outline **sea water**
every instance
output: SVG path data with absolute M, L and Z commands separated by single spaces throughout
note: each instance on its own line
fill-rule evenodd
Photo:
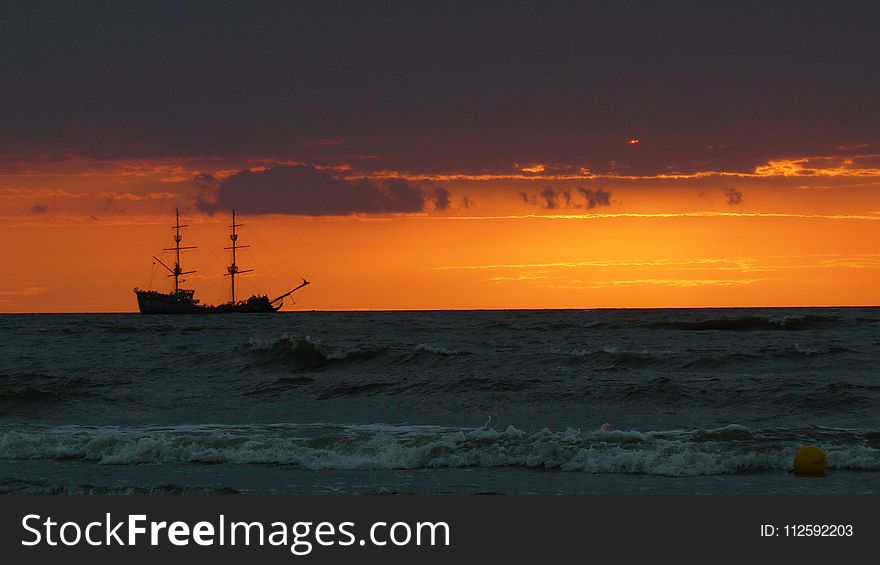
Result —
M 345 312 L 148 316 L 129 314 L 0 316 L 0 492 L 9 493 L 485 493 L 745 493 L 829 492 L 858 494 L 880 492 L 880 308 L 814 309 L 739 309 Z M 828 453 L 829 476 L 805 480 L 789 473 L 795 452 L 805 444 L 816 444 Z

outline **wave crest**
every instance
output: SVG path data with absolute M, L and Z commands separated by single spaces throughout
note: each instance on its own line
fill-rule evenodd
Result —
M 618 430 L 583 432 L 573 429 L 529 433 L 511 426 L 501 430 L 488 427 L 456 430 L 341 427 L 319 436 L 298 434 L 295 427 L 240 428 L 221 426 L 176 429 L 96 428 L 0 432 L 0 457 L 11 459 L 81 459 L 106 464 L 132 464 L 178 462 L 201 463 L 241 463 L 286 465 L 313 470 L 453 468 L 510 466 L 593 473 L 632 473 L 673 476 L 708 475 L 790 469 L 796 449 L 811 439 L 808 433 L 781 435 L 734 425 L 711 430 L 643 432 Z M 880 469 L 880 450 L 866 443 L 867 437 L 878 432 L 825 431 L 823 439 L 831 469 Z
M 288 366 L 296 368 L 302 371 L 310 371 L 319 369 L 328 365 L 370 360 L 382 355 L 388 350 L 384 347 L 338 351 L 329 350 L 309 337 L 301 338 L 290 338 L 287 333 L 283 333 L 277 339 L 266 342 L 255 340 L 249 341 L 245 348 L 251 359 L 256 360 L 246 365 L 250 367 L 261 367 Z

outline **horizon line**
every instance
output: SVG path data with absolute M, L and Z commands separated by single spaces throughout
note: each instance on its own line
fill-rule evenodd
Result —
M 880 308 L 880 304 L 845 304 L 843 305 L 788 305 L 766 306 L 755 305 L 725 306 L 654 306 L 620 307 L 609 306 L 595 307 L 531 307 L 509 308 L 376 308 L 354 309 L 317 309 L 285 310 L 277 311 L 272 314 L 321 313 L 363 313 L 426 312 L 498 312 L 521 311 L 579 311 L 612 310 L 738 310 L 775 309 L 845 309 Z M 0 312 L 0 316 L 37 315 L 127 315 L 132 314 L 152 318 L 168 317 L 201 318 L 201 314 L 144 314 L 134 310 L 125 311 L 46 311 L 24 312 Z M 242 313 L 226 313 L 232 315 L 238 315 Z

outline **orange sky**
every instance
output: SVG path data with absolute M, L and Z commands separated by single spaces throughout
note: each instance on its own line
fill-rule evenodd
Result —
M 880 274 L 880 171 L 876 154 L 776 159 L 747 174 L 716 171 L 636 177 L 557 168 L 539 163 L 511 163 L 509 172 L 408 178 L 415 186 L 444 186 L 451 195 L 451 206 L 441 211 L 428 204 L 422 213 L 333 216 L 245 215 L 240 242 L 253 246 L 240 254 L 240 266 L 256 270 L 240 280 L 241 295 L 260 291 L 274 296 L 291 289 L 303 276 L 314 282 L 284 309 L 395 309 L 787 306 L 806 305 L 876 305 Z M 69 158 L 60 161 L 7 159 L 0 174 L 0 227 L 5 273 L 0 283 L 0 312 L 124 312 L 137 310 L 132 287 L 170 289 L 170 281 L 150 258 L 170 245 L 174 210 L 178 206 L 187 224 L 184 243 L 199 247 L 185 254 L 184 267 L 198 269 L 184 284 L 207 304 L 227 300 L 225 272 L 228 216 L 224 211 L 211 216 L 199 211 L 193 202 L 207 190 L 192 179 L 203 171 L 221 179 L 241 169 L 266 167 L 254 162 L 188 159 L 108 161 Z M 565 190 L 577 196 L 577 187 L 610 192 L 609 204 L 588 208 L 583 200 L 564 201 Z M 541 194 L 549 187 L 556 196 L 552 204 Z M 396 173 L 387 171 L 373 174 L 379 181 Z M 345 177 L 344 166 L 327 173 Z
M 176 207 L 186 223 L 184 268 L 198 270 L 184 283 L 206 304 L 226 301 L 227 226 L 234 207 L 244 223 L 240 267 L 256 269 L 240 279 L 240 298 L 254 291 L 277 297 L 306 278 L 312 281 L 286 309 L 538 308 L 877 305 L 880 282 L 880 65 L 880 10 L 870 3 L 687 3 L 674 9 L 660 3 L 547 2 L 394 4 L 281 3 L 270 8 L 208 3 L 172 9 L 23 2 L 4 8 L 9 24 L 0 35 L 0 66 L 9 77 L 0 90 L 0 233 L 4 273 L 0 280 L 0 312 L 125 312 L 137 309 L 133 286 L 169 290 L 171 282 L 151 258 L 169 246 Z

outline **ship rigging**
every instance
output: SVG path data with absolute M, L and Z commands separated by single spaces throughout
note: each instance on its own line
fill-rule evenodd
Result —
M 236 277 L 253 271 L 253 269 L 241 269 L 237 263 L 237 251 L 250 245 L 239 245 L 237 228 L 244 226 L 236 222 L 236 215 L 233 209 L 230 239 L 232 244 L 224 249 L 231 251 L 231 261 L 224 276 L 230 276 L 230 302 L 217 305 L 202 305 L 199 299 L 194 298 L 195 290 L 182 288 L 181 283 L 185 282 L 183 275 L 195 273 L 195 270 L 185 271 L 181 265 L 181 251 L 193 249 L 197 247 L 180 245 L 183 240 L 181 232 L 187 225 L 181 225 L 179 212 L 176 208 L 175 213 L 174 238 L 175 246 L 164 250 L 174 252 L 174 266 L 170 267 L 158 257 L 152 257 L 169 272 L 168 276 L 174 279 L 173 291 L 167 293 L 151 290 L 134 289 L 137 299 L 140 312 L 144 314 L 185 314 L 208 313 L 268 313 L 278 311 L 283 305 L 283 300 L 311 283 L 303 277 L 301 284 L 291 290 L 271 300 L 267 295 L 253 295 L 245 300 L 236 301 Z

